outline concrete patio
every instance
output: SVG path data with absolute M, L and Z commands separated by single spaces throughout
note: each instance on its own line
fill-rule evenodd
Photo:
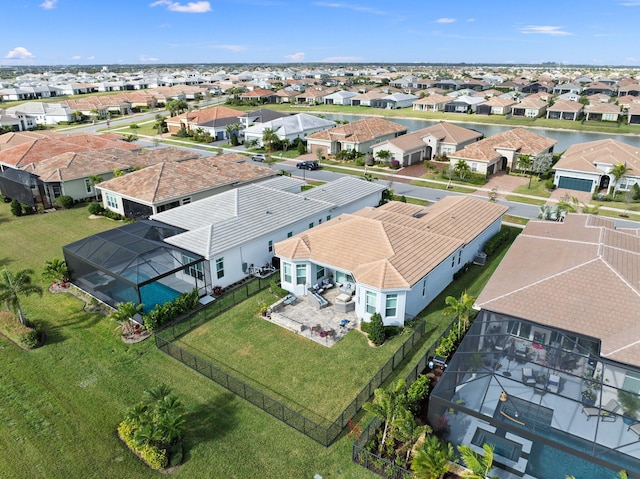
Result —
M 356 315 L 355 311 L 345 312 L 340 311 L 342 304 L 336 299 L 341 293 L 339 288 L 335 286 L 322 292 L 321 296 L 329 303 L 326 307 L 318 308 L 315 302 L 308 296 L 298 296 L 293 303 L 288 304 L 282 300 L 270 306 L 271 312 L 264 318 L 270 321 L 326 347 L 332 347 L 349 332 L 359 326 L 359 319 Z

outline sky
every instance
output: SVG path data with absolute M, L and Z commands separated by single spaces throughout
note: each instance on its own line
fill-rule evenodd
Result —
M 206 63 L 256 63 L 260 64 L 307 63 L 495 63 L 500 64 L 545 63 L 640 66 L 640 0 L 540 0 L 536 2 L 513 0 L 472 1 L 466 0 L 361 0 L 357 1 L 269 0 L 4 0 L 0 6 L 2 33 L 0 37 L 0 65 L 77 65 Z

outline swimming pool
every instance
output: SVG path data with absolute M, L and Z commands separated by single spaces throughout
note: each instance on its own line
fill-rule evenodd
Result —
M 181 293 L 159 282 L 154 282 L 140 288 L 141 302 L 143 305 L 143 312 L 147 313 L 155 308 L 156 305 L 172 301 L 181 294 Z M 138 299 L 134 287 L 124 287 L 112 288 L 107 291 L 108 295 L 117 302 L 131 302 L 138 303 Z

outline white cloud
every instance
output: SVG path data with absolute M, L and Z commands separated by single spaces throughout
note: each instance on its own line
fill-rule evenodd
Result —
M 52 9 L 56 7 L 56 4 L 58 0 L 44 0 L 40 5 L 40 7 L 46 10 Z
M 323 61 L 321 62 L 334 63 L 340 63 L 359 62 L 363 61 L 363 57 L 349 56 L 342 57 L 338 56 L 333 56 L 335 57 L 328 57 L 320 61 Z
M 457 20 L 453 18 L 440 18 L 435 21 L 438 23 L 444 24 L 449 23 L 453 23 Z
M 369 13 L 371 14 L 387 16 L 388 14 L 387 12 L 369 7 L 356 4 L 352 4 L 335 2 L 315 2 L 316 6 L 333 8 L 337 8 L 346 9 L 363 13 Z
M 300 62 L 304 61 L 305 57 L 305 53 L 303 52 L 298 52 L 293 54 L 287 55 L 284 57 L 287 59 L 296 62 Z
M 244 51 L 248 49 L 244 46 L 238 45 L 234 45 L 228 44 L 230 45 L 212 45 L 211 48 L 225 50 L 236 52 Z
M 75 55 L 71 57 L 71 60 L 80 60 L 82 57 L 79 55 Z
M 520 32 L 524 34 L 540 34 L 556 36 L 561 36 L 572 35 L 568 32 L 563 30 L 562 31 L 560 26 L 527 26 L 520 29 Z
M 631 7 L 640 6 L 640 1 L 627 1 L 619 3 L 619 5 L 627 7 Z
M 92 56 L 88 56 L 86 59 L 90 61 L 94 60 L 95 58 L 95 56 L 91 55 Z
M 467 22 L 474 22 L 477 20 L 474 18 L 471 18 L 467 19 Z
M 149 57 L 145 55 L 141 55 L 139 58 L 139 61 L 142 62 L 157 62 L 158 60 L 158 58 L 154 57 Z
M 168 0 L 158 0 L 150 4 L 151 7 L 162 6 L 166 6 L 169 11 L 185 13 L 203 13 L 211 11 L 211 6 L 209 1 L 201 1 L 189 2 L 184 5 L 179 2 Z
M 4 58 L 7 59 L 18 59 L 22 60 L 27 59 L 32 59 L 36 57 L 24 47 L 17 47 L 7 53 Z

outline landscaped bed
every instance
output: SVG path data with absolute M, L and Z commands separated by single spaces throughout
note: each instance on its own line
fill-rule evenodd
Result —
M 329 349 L 261 318 L 257 313 L 261 302 L 272 303 L 276 298 L 267 290 L 248 299 L 233 309 L 213 319 L 181 337 L 176 344 L 216 366 L 241 379 L 253 387 L 280 401 L 290 408 L 317 420 L 334 420 L 366 385 L 372 377 L 393 355 L 410 333 L 406 332 L 386 342 L 383 347 L 371 348 L 365 335 L 355 329 Z

